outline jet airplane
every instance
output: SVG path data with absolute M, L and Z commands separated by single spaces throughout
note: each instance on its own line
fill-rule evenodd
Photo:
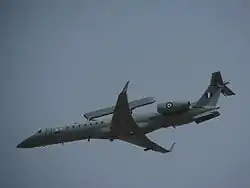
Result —
M 217 105 L 220 95 L 229 96 L 236 95 L 227 85 L 230 83 L 222 80 L 221 71 L 212 72 L 210 83 L 207 87 L 202 96 L 195 102 L 185 101 L 175 101 L 160 103 L 157 104 L 157 111 L 148 113 L 133 113 L 133 110 L 139 107 L 155 103 L 155 99 L 151 97 L 147 97 L 129 102 L 128 99 L 127 92 L 129 81 L 127 81 L 123 89 L 119 94 L 115 105 L 110 107 L 105 108 L 86 113 L 83 115 L 87 120 L 83 123 L 75 123 L 65 126 L 41 129 L 17 145 L 18 148 L 31 148 L 44 146 L 87 139 L 89 141 L 92 139 L 107 139 L 111 141 L 115 140 L 119 140 L 142 147 L 146 151 L 151 150 L 162 153 L 167 153 L 173 150 L 175 143 L 174 141 L 170 148 L 166 149 L 151 140 L 146 134 L 162 128 L 180 126 L 194 122 L 197 124 L 204 122 L 217 117 L 221 115 L 219 111 L 220 107 Z M 102 119 L 98 118 L 108 115 L 112 115 L 113 116 Z

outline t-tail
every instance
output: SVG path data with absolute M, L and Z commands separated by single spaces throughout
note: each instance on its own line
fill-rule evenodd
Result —
M 227 86 L 230 83 L 228 82 L 223 81 L 220 70 L 216 72 L 213 72 L 211 78 L 210 83 L 205 91 L 201 97 L 196 103 L 195 106 L 203 106 L 212 107 L 216 107 L 217 104 L 221 93 L 222 94 L 225 96 L 231 96 L 236 94 Z

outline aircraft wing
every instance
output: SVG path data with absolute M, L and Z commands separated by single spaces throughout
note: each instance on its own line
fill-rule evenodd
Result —
M 100 109 L 83 114 L 84 117 L 89 120 L 100 117 L 112 114 L 114 111 L 115 106 L 110 106 L 112 107 L 108 107 Z M 140 107 L 154 103 L 156 100 L 152 97 L 146 97 L 136 100 L 134 100 L 129 102 L 129 107 L 131 111 L 139 107 Z
M 175 143 L 173 143 L 171 148 L 168 150 L 164 148 L 163 148 L 150 140 L 140 129 L 140 128 L 134 120 L 132 116 L 128 101 L 127 94 L 127 90 L 129 82 L 130 81 L 128 81 L 122 91 L 119 95 L 115 106 L 114 111 L 112 118 L 111 125 L 110 129 L 113 136 L 119 139 L 145 148 L 144 150 L 146 151 L 148 150 L 152 150 L 163 153 L 171 152 Z
M 173 148 L 174 148 L 175 142 L 173 142 L 170 148 L 171 149 L 166 149 L 160 146 L 154 142 L 149 139 L 145 134 L 144 136 L 140 137 L 141 136 L 137 136 L 128 138 L 120 138 L 120 140 L 133 144 L 137 146 L 139 146 L 145 148 L 144 151 L 151 150 L 162 153 L 165 153 L 172 152 Z

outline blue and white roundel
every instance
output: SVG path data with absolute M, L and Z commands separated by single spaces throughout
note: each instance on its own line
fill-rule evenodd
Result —
M 167 108 L 172 108 L 173 104 L 174 103 L 168 102 L 166 105 Z

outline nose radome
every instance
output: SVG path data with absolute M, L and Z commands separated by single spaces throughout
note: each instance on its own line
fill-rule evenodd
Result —
M 32 140 L 29 138 L 28 138 L 24 140 L 15 147 L 20 148 L 30 148 L 32 143 L 31 144 Z
M 18 148 L 23 148 L 23 144 L 21 143 L 16 146 Z
M 16 146 L 18 148 L 26 148 L 26 144 L 27 146 L 26 141 L 25 139 L 24 141 L 23 141 Z
M 19 144 L 15 147 L 20 148 L 21 148 L 21 145 Z
M 23 148 L 22 143 L 21 143 L 16 146 L 18 148 Z

